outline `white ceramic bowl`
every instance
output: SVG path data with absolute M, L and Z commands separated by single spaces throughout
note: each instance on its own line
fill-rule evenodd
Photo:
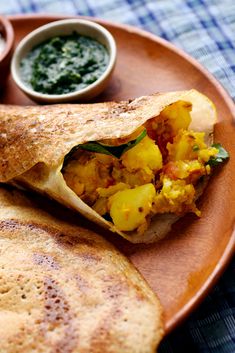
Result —
M 116 59 L 116 45 L 113 36 L 103 27 L 94 22 L 80 19 L 67 19 L 53 22 L 40 27 L 33 31 L 25 37 L 22 40 L 17 47 L 13 56 L 11 64 L 11 73 L 13 78 L 17 85 L 24 93 L 37 102 L 58 103 L 76 101 L 86 101 L 96 96 L 104 90 L 109 80 L 115 65 Z M 97 80 L 88 86 L 82 89 L 69 93 L 57 95 L 47 94 L 36 92 L 35 90 L 25 83 L 20 74 L 20 62 L 32 48 L 44 41 L 55 36 L 72 34 L 75 31 L 81 35 L 89 36 L 101 43 L 106 47 L 109 54 L 109 62 L 105 71 Z

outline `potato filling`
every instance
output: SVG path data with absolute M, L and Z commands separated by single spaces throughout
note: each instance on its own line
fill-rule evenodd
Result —
M 195 205 L 196 195 L 195 188 L 201 177 L 211 174 L 211 167 L 207 162 L 218 154 L 218 149 L 214 147 L 208 147 L 204 141 L 204 133 L 188 130 L 191 120 L 190 114 L 191 104 L 183 101 L 179 101 L 170 105 L 162 111 L 160 115 L 148 121 L 128 137 L 112 140 L 101 141 L 101 151 L 86 150 L 85 145 L 73 152 L 61 171 L 68 186 L 86 203 L 106 219 L 111 220 L 120 231 L 131 231 L 136 230 L 141 234 L 146 230 L 151 219 L 154 215 L 164 213 L 173 213 L 181 215 L 187 212 L 193 212 L 199 216 L 200 212 Z M 130 141 L 134 144 L 123 149 L 123 153 L 118 157 L 113 153 L 104 152 L 104 148 L 112 146 L 121 147 Z M 146 131 L 145 136 L 138 140 L 137 135 Z M 132 141 L 137 138 L 136 143 Z

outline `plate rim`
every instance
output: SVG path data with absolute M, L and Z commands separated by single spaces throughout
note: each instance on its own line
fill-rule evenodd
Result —
M 32 18 L 40 20 L 57 20 L 73 18 L 78 18 L 85 19 L 96 22 L 104 26 L 110 26 L 118 29 L 120 28 L 130 33 L 134 33 L 140 36 L 151 40 L 165 47 L 189 62 L 206 77 L 206 79 L 210 81 L 222 97 L 227 107 L 231 113 L 232 120 L 235 120 L 235 105 L 229 94 L 220 82 L 201 64 L 193 57 L 185 52 L 183 49 L 177 47 L 170 42 L 158 36 L 139 27 L 107 20 L 96 17 L 75 15 L 47 14 L 49 13 L 29 13 L 25 14 L 18 14 L 5 16 L 11 21 L 14 22 L 25 20 L 32 20 Z M 166 322 L 164 322 L 165 329 L 164 336 L 168 335 L 173 330 L 183 322 L 199 306 L 216 284 L 219 279 L 226 269 L 234 255 L 235 249 L 235 224 L 233 224 L 233 229 L 231 233 L 229 242 L 227 243 L 222 255 L 211 273 L 201 287 L 179 311 L 171 318 Z

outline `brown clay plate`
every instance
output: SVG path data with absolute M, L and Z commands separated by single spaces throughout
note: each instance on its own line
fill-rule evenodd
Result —
M 191 215 L 187 215 L 175 224 L 171 233 L 167 238 L 153 245 L 132 245 L 110 233 L 105 235 L 129 257 L 158 295 L 163 305 L 166 333 L 170 331 L 198 305 L 218 279 L 232 255 L 234 251 L 235 186 L 235 131 L 233 121 L 235 114 L 234 105 L 225 91 L 213 77 L 193 59 L 167 42 L 151 34 L 130 26 L 115 24 L 101 20 L 97 20 L 111 32 L 116 40 L 118 51 L 117 65 L 112 80 L 103 94 L 96 99 L 97 101 L 118 100 L 127 99 L 159 91 L 169 91 L 196 88 L 210 97 L 217 106 L 219 119 L 215 129 L 215 141 L 222 143 L 231 155 L 230 161 L 215 174 L 199 203 L 203 216 L 199 219 Z M 31 16 L 10 16 L 16 35 L 16 44 L 28 33 L 38 27 L 54 20 L 62 19 L 62 16 Z M 10 77 L 0 100 L 5 103 L 25 105 L 34 103 L 18 90 Z M 91 223 L 88 226 L 104 233 Z

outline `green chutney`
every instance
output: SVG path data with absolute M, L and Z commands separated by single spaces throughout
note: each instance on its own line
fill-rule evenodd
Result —
M 34 47 L 20 63 L 20 74 L 24 81 L 32 88 L 36 91 L 46 94 L 57 94 L 55 95 L 70 93 L 84 88 L 96 81 L 103 73 L 107 67 L 109 60 L 109 55 L 107 50 L 104 45 L 92 38 L 80 35 L 75 32 L 73 34 L 64 36 L 57 36 L 47 40 L 40 44 Z

